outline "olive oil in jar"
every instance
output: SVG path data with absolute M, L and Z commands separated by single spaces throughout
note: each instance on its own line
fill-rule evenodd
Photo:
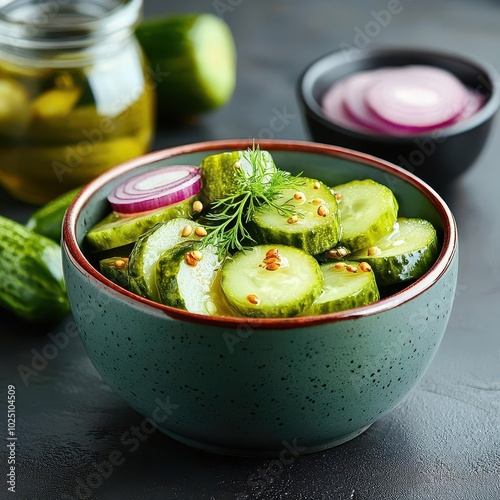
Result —
M 149 149 L 154 135 L 154 85 L 149 79 L 146 61 L 132 32 L 140 14 L 141 0 L 93 0 L 89 2 L 69 1 L 57 3 L 57 8 L 44 11 L 49 2 L 28 2 L 15 0 L 0 7 L 0 183 L 16 197 L 39 205 L 75 187 L 83 185 L 104 171 L 124 161 L 144 153 Z M 20 20 L 20 16 L 34 20 L 30 24 Z

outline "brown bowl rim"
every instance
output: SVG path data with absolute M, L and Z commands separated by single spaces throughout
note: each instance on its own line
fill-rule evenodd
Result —
M 417 177 L 402 168 L 370 155 L 345 148 L 319 143 L 295 140 L 258 140 L 261 149 L 287 151 L 296 151 L 320 154 L 353 161 L 381 170 L 413 186 L 431 201 L 443 221 L 443 240 L 442 249 L 436 261 L 428 272 L 404 289 L 375 303 L 350 310 L 313 316 L 304 316 L 288 318 L 257 318 L 210 316 L 197 314 L 164 305 L 139 296 L 120 287 L 106 278 L 88 261 L 77 242 L 76 233 L 76 225 L 82 209 L 95 193 L 112 180 L 138 167 L 184 154 L 217 150 L 239 150 L 251 147 L 254 141 L 249 139 L 225 139 L 180 145 L 146 154 L 122 163 L 100 175 L 84 187 L 71 204 L 66 213 L 63 224 L 62 244 L 65 252 L 72 265 L 88 279 L 138 304 L 151 307 L 173 319 L 210 326 L 235 329 L 243 326 L 252 330 L 264 329 L 277 330 L 305 327 L 361 318 L 382 313 L 402 305 L 418 296 L 434 285 L 449 268 L 457 251 L 458 236 L 456 223 L 453 214 L 445 202 L 435 190 Z

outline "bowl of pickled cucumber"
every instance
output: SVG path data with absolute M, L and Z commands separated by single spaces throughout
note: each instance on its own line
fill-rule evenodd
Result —
M 448 322 L 457 283 L 458 245 L 456 222 L 448 206 L 434 190 L 408 171 L 372 156 L 339 147 L 299 141 L 259 140 L 224 140 L 180 146 L 138 157 L 107 171 L 84 188 L 67 211 L 63 228 L 63 262 L 70 303 L 82 342 L 101 377 L 122 398 L 171 438 L 204 451 L 239 456 L 274 456 L 293 445 L 299 454 L 323 450 L 355 438 L 404 401 L 421 379 L 437 351 Z

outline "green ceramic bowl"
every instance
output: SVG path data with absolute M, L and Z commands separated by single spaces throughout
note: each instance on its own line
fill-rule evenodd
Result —
M 371 156 L 327 145 L 287 141 L 261 141 L 260 147 L 271 152 L 278 166 L 335 185 L 353 179 L 371 178 L 390 187 L 399 199 L 401 215 L 427 218 L 438 228 L 442 248 L 436 263 L 422 278 L 403 289 L 369 306 L 321 316 L 278 319 L 250 319 L 202 316 L 154 303 L 123 290 L 106 279 L 92 265 L 80 248 L 86 231 L 109 211 L 106 197 L 116 185 L 129 177 L 167 164 L 198 164 L 208 154 L 251 147 L 251 140 L 232 140 L 186 145 L 150 154 L 127 162 L 105 173 L 85 187 L 67 212 L 63 232 L 64 271 L 74 316 L 83 343 L 93 363 L 105 382 L 137 411 L 154 422 L 166 434 L 183 443 L 211 452 L 245 456 L 262 456 L 292 452 L 297 454 L 326 449 L 354 438 L 404 400 L 423 375 L 436 352 L 445 330 L 453 302 L 457 278 L 458 256 L 456 224 L 450 210 L 436 192 L 407 171 Z

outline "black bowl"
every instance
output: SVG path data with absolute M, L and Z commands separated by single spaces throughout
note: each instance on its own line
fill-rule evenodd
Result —
M 489 134 L 493 119 L 499 107 L 498 73 L 488 64 L 458 55 L 435 51 L 406 48 L 363 49 L 356 55 L 339 51 L 327 54 L 310 64 L 301 75 L 298 88 L 298 95 L 309 131 L 314 141 L 336 145 L 364 152 L 382 158 L 407 169 L 437 188 L 449 184 L 473 164 L 481 152 Z M 407 136 L 393 136 L 369 134 L 349 129 L 331 121 L 324 114 L 320 104 L 323 95 L 334 82 L 348 75 L 359 71 L 392 66 L 402 66 L 411 64 L 430 65 L 450 71 L 466 85 L 483 96 L 485 103 L 479 111 L 465 120 L 429 133 Z

